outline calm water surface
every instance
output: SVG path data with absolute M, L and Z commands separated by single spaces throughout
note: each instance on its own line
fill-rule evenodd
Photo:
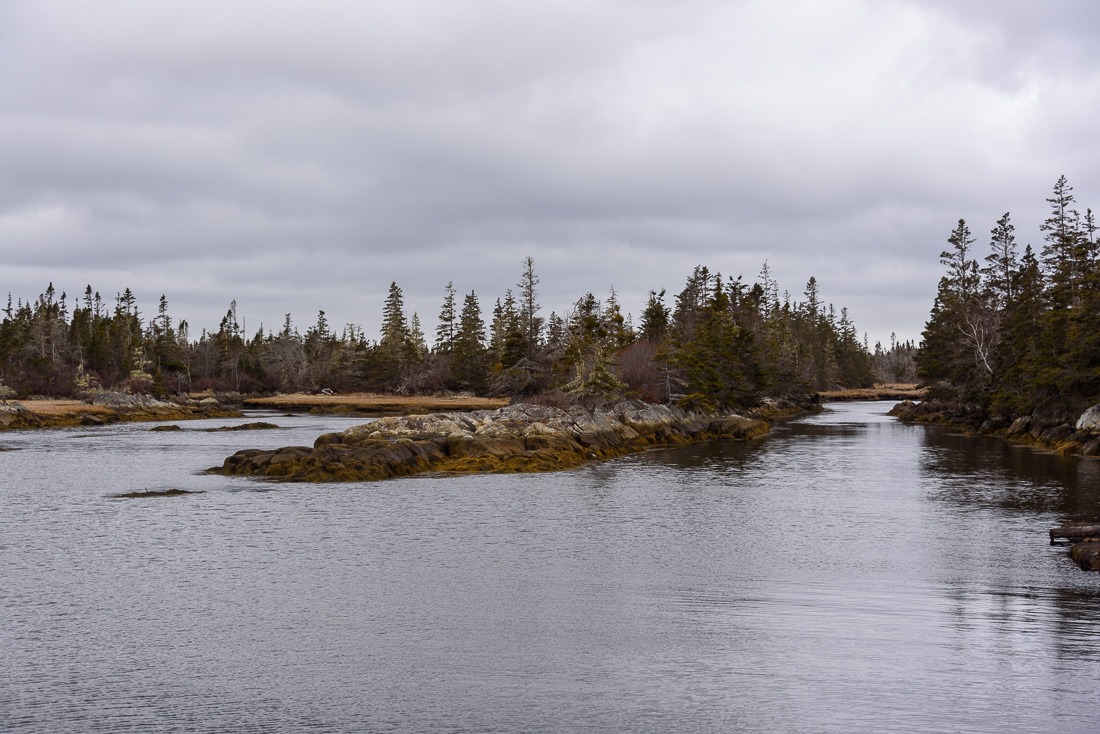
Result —
M 542 475 L 410 479 L 351 485 L 283 485 L 197 474 L 239 448 L 299 444 L 362 419 L 268 417 L 286 428 L 269 432 L 205 433 L 196 429 L 235 421 L 186 422 L 181 433 L 151 433 L 148 425 L 1 434 L 0 543 L 0 730 L 18 732 L 239 731 L 662 732 L 1100 732 L 1100 575 L 1082 572 L 1047 542 L 1046 530 L 1068 518 L 1100 519 L 1100 463 L 1055 457 L 994 441 L 897 423 L 883 415 L 889 403 L 839 404 L 750 444 L 716 443 L 648 453 L 568 472 Z M 174 487 L 205 493 L 171 498 L 117 499 L 118 492 Z

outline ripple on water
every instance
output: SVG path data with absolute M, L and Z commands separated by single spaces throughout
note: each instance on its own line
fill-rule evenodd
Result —
M 135 427 L 5 434 L 0 508 L 1 607 L 0 729 L 31 732 L 452 730 L 457 731 L 1074 731 L 1100 727 L 1091 686 L 1100 676 L 1097 583 L 1045 543 L 1048 524 L 1097 507 L 1094 465 L 892 422 L 882 404 L 847 404 L 784 426 L 767 439 L 653 451 L 557 474 L 406 479 L 374 484 L 284 485 L 198 474 L 240 447 L 302 443 L 360 420 L 300 417 L 276 436 L 188 431 L 157 434 Z M 119 501 L 109 495 L 149 487 L 203 492 L 188 497 Z

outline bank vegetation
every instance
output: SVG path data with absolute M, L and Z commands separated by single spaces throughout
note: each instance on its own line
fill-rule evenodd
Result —
M 637 322 L 623 309 L 613 288 L 603 299 L 589 292 L 578 298 L 567 314 L 542 312 L 533 260 L 525 259 L 516 288 L 508 288 L 485 310 L 480 295 L 445 284 L 433 337 L 429 340 L 419 314 L 407 312 L 401 287 L 392 282 L 381 311 L 381 329 L 372 339 L 355 323 L 333 329 L 322 310 L 303 331 L 288 313 L 280 329 L 246 334 L 234 301 L 216 330 L 194 333 L 186 320 L 174 318 L 163 294 L 155 314 L 147 317 L 139 311 L 135 294 L 127 288 L 107 302 L 89 284 L 76 300 L 50 286 L 33 301 L 8 298 L 0 326 L 0 399 L 23 399 L 33 395 L 81 398 L 105 389 L 164 398 L 203 391 L 249 395 L 365 393 L 406 396 L 446 395 L 539 401 L 545 405 L 607 404 L 626 397 L 702 410 L 739 409 L 755 406 L 766 396 L 799 398 L 823 389 L 868 387 L 887 368 L 894 370 L 885 379 L 904 379 L 904 345 L 872 351 L 859 338 L 846 310 L 823 302 L 816 279 L 810 278 L 799 301 L 780 291 L 766 264 L 754 284 L 697 266 L 674 297 L 655 289 L 648 294 Z

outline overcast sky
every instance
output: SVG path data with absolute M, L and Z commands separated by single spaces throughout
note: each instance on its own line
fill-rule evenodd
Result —
M 937 258 L 958 218 L 967 218 L 984 254 L 995 219 L 1011 210 L 1021 244 L 1040 244 L 1047 197 L 1058 175 L 1067 175 L 1081 207 L 1100 206 L 1100 5 L 1093 0 L 812 0 L 556 0 L 552 3 L 487 0 L 142 1 L 0 0 L 0 290 L 32 300 L 51 282 L 74 298 L 89 284 L 109 300 L 129 286 L 148 315 L 165 293 L 173 316 L 214 330 L 234 298 L 249 329 L 278 329 L 288 311 L 303 331 L 323 308 L 331 324 L 358 323 L 375 339 L 388 283 L 397 281 L 431 337 L 448 279 L 462 293 L 475 289 L 485 310 L 520 278 L 524 257 L 534 258 L 544 312 L 564 312 L 579 295 L 616 289 L 624 308 L 637 315 L 649 288 L 679 292 L 695 264 L 755 282 L 765 259 L 783 289 L 800 298 L 808 277 L 817 276 L 823 300 L 845 307 L 869 339 L 919 338 L 942 269 Z

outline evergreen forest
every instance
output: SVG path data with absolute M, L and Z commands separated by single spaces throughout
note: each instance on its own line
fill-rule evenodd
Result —
M 751 284 L 696 266 L 681 291 L 669 299 L 664 290 L 650 290 L 637 324 L 624 312 L 614 289 L 601 299 L 589 292 L 578 298 L 567 314 L 543 314 L 533 260 L 524 260 L 518 284 L 486 306 L 477 293 L 445 284 L 434 333 L 426 334 L 418 313 L 408 314 L 400 286 L 392 282 L 382 308 L 380 332 L 372 339 L 356 324 L 334 329 L 322 310 L 304 332 L 288 314 L 279 330 L 245 334 L 234 301 L 216 330 L 194 334 L 186 321 L 173 318 L 164 294 L 154 315 L 140 314 L 135 294 L 128 288 L 107 302 L 89 285 L 76 300 L 50 286 L 32 302 L 8 298 L 0 329 L 0 397 L 80 396 L 106 388 L 164 396 L 195 391 L 262 393 L 330 390 L 423 394 L 451 391 L 493 396 L 555 396 L 560 400 L 596 403 L 624 396 L 710 408 L 753 406 L 766 396 L 802 397 L 819 389 L 868 386 L 875 380 L 874 369 L 896 359 L 902 344 L 872 354 L 859 338 L 846 310 L 822 302 L 816 279 L 810 278 L 799 302 L 780 292 L 765 263 L 757 283 Z
M 949 236 L 940 261 L 945 267 L 916 358 L 918 375 L 932 386 L 931 396 L 962 406 L 973 416 L 1003 420 L 1026 415 L 1070 421 L 1096 401 L 1100 391 L 1100 243 L 1097 223 L 1091 208 L 1080 214 L 1070 185 L 1064 175 L 1058 179 L 1047 202 L 1050 210 L 1040 229 L 1042 245 L 1038 253 L 1029 244 L 1020 251 L 1009 212 L 992 226 L 984 256 L 976 246 L 978 239 L 964 220 L 959 220 Z

